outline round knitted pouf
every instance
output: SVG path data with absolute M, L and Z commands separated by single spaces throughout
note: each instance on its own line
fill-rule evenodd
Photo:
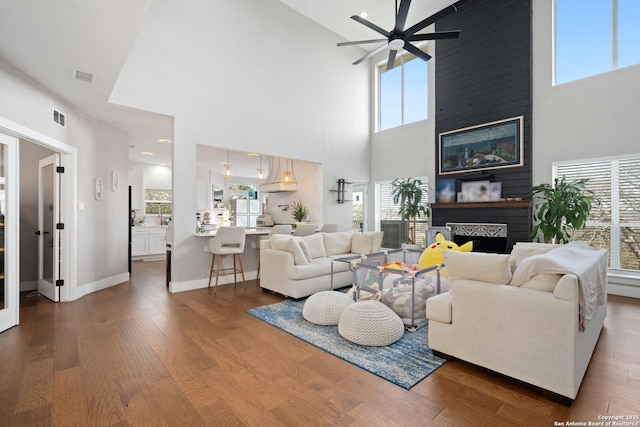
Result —
M 343 310 L 349 305 L 355 302 L 345 294 L 341 292 L 333 291 L 321 291 L 310 296 L 305 302 L 303 308 L 303 317 L 309 322 L 320 325 L 337 325 Z
M 338 324 L 338 331 L 341 336 L 350 341 L 360 345 L 371 346 L 386 346 L 394 343 L 400 339 L 404 333 L 404 325 L 399 316 L 383 303 L 376 301 L 359 301 L 345 308 Z

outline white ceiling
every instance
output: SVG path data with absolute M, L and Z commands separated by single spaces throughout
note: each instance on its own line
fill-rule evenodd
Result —
M 171 163 L 171 146 L 157 143 L 157 139 L 172 139 L 172 119 L 168 117 L 111 104 L 109 98 L 128 53 L 136 38 L 152 0 L 57 0 L 53 1 L 31 0 L 1 0 L 0 5 L 0 57 L 82 111 L 129 132 L 130 136 L 130 160 L 151 163 Z M 379 38 L 377 33 L 349 18 L 364 11 L 368 13 L 367 19 L 385 29 L 391 29 L 394 24 L 395 0 L 278 0 L 349 41 Z M 411 5 L 406 26 L 411 25 L 455 2 L 455 0 L 415 0 Z M 93 84 L 72 79 L 74 69 L 94 74 L 95 78 Z M 154 152 L 153 156 L 140 155 L 144 151 Z

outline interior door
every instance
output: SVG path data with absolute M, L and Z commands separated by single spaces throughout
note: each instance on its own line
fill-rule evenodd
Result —
M 60 238 L 60 230 L 57 229 L 57 225 L 60 221 L 60 175 L 57 171 L 57 167 L 60 166 L 60 154 L 55 154 L 39 161 L 39 202 L 38 229 L 36 233 L 39 237 L 39 263 L 38 290 L 40 294 L 55 302 L 59 302 L 59 289 L 56 283 L 59 278 Z
M 18 142 L 16 138 L 0 133 L 0 333 L 18 324 L 19 317 L 19 268 L 18 235 L 19 231 L 18 194 L 18 184 L 17 173 L 18 157 L 17 152 Z

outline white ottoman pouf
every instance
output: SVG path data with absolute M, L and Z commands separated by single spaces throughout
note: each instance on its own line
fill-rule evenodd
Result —
M 383 303 L 376 301 L 359 301 L 345 308 L 338 324 L 338 331 L 341 336 L 348 340 L 357 344 L 368 346 L 386 346 L 394 343 L 400 339 L 404 333 L 404 325 L 399 316 Z
M 303 308 L 303 317 L 309 322 L 320 325 L 337 325 L 343 310 L 348 306 L 355 302 L 345 294 L 337 291 L 321 291 L 310 296 L 305 302 Z

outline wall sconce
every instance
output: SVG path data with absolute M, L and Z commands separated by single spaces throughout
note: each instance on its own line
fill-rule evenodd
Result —
M 117 171 L 112 171 L 111 175 L 112 181 L 112 191 L 117 192 L 118 192 L 120 187 L 119 176 L 119 172 Z
M 99 201 L 103 199 L 103 195 L 104 189 L 103 180 L 100 178 L 95 178 L 94 187 L 94 195 L 95 199 Z
M 224 181 L 228 181 L 234 178 L 233 177 L 232 166 L 229 160 L 229 150 L 227 150 L 227 162 L 225 163 L 224 174 Z

